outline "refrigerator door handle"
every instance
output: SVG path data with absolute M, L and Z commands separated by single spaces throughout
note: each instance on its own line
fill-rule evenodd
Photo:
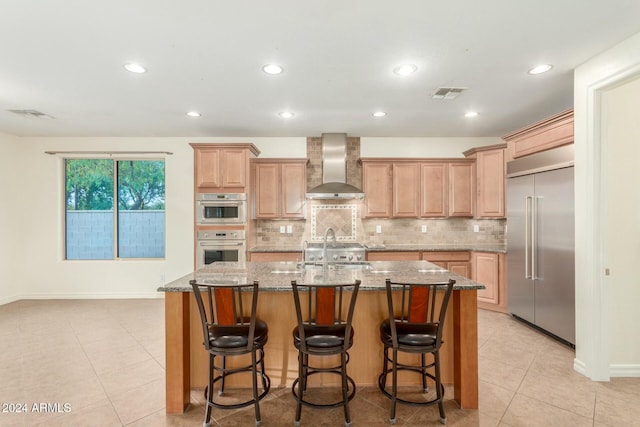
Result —
M 537 260 L 537 255 L 536 257 L 538 241 L 537 240 L 537 229 L 536 231 L 538 216 L 538 202 L 539 196 L 532 196 L 532 208 L 531 231 L 531 279 L 538 279 Z
M 530 240 L 529 242 L 531 236 L 530 232 L 531 218 L 531 206 L 532 196 L 525 196 L 525 243 L 524 248 L 525 252 L 524 255 L 525 279 L 531 279 L 530 264 L 530 250 L 529 252 Z

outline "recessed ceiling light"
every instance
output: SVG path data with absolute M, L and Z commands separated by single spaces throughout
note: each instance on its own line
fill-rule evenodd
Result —
M 529 70 L 528 73 L 532 75 L 535 75 L 544 73 L 550 70 L 553 66 L 550 64 L 540 64 Z
M 274 64 L 267 64 L 262 67 L 262 70 L 266 73 L 272 75 L 276 75 L 281 73 L 284 71 L 282 67 L 278 65 Z
M 146 73 L 147 69 L 144 67 L 136 63 L 128 63 L 124 65 L 125 69 L 133 73 L 142 74 L 142 73 Z
M 406 64 L 398 66 L 393 70 L 395 74 L 402 76 L 406 76 L 411 74 L 417 71 L 417 66 L 413 64 Z
M 469 118 L 471 117 L 475 117 L 479 115 L 479 113 L 475 111 L 470 111 L 466 113 L 465 114 L 464 116 Z
M 383 117 L 387 115 L 387 113 L 383 111 L 377 111 L 379 112 L 374 112 L 373 115 L 375 117 Z
M 187 116 L 192 117 L 201 117 L 201 114 L 199 112 L 195 111 L 190 111 L 186 113 Z
M 294 113 L 286 111 L 278 113 L 279 116 L 286 119 L 295 117 L 294 116 Z

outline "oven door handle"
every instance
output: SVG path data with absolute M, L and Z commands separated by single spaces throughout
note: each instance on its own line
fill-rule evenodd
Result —
M 235 247 L 244 246 L 245 244 L 244 242 L 224 243 L 219 243 L 207 241 L 203 241 L 199 242 L 200 247 L 201 246 L 213 246 L 222 248 L 231 247 Z

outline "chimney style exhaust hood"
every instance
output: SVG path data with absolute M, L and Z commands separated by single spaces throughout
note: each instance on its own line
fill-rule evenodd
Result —
M 328 133 L 322 135 L 323 171 L 323 183 L 310 190 L 306 195 L 306 199 L 326 200 L 364 199 L 364 194 L 361 190 L 354 186 L 346 183 L 346 133 Z

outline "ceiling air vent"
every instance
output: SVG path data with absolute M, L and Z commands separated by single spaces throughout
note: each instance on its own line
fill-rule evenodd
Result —
M 54 117 L 41 112 L 36 110 L 8 110 L 8 111 L 25 117 L 41 119 L 53 119 Z
M 442 99 L 449 100 L 454 99 L 460 95 L 466 88 L 445 87 L 441 87 L 436 90 L 432 97 L 434 99 Z

